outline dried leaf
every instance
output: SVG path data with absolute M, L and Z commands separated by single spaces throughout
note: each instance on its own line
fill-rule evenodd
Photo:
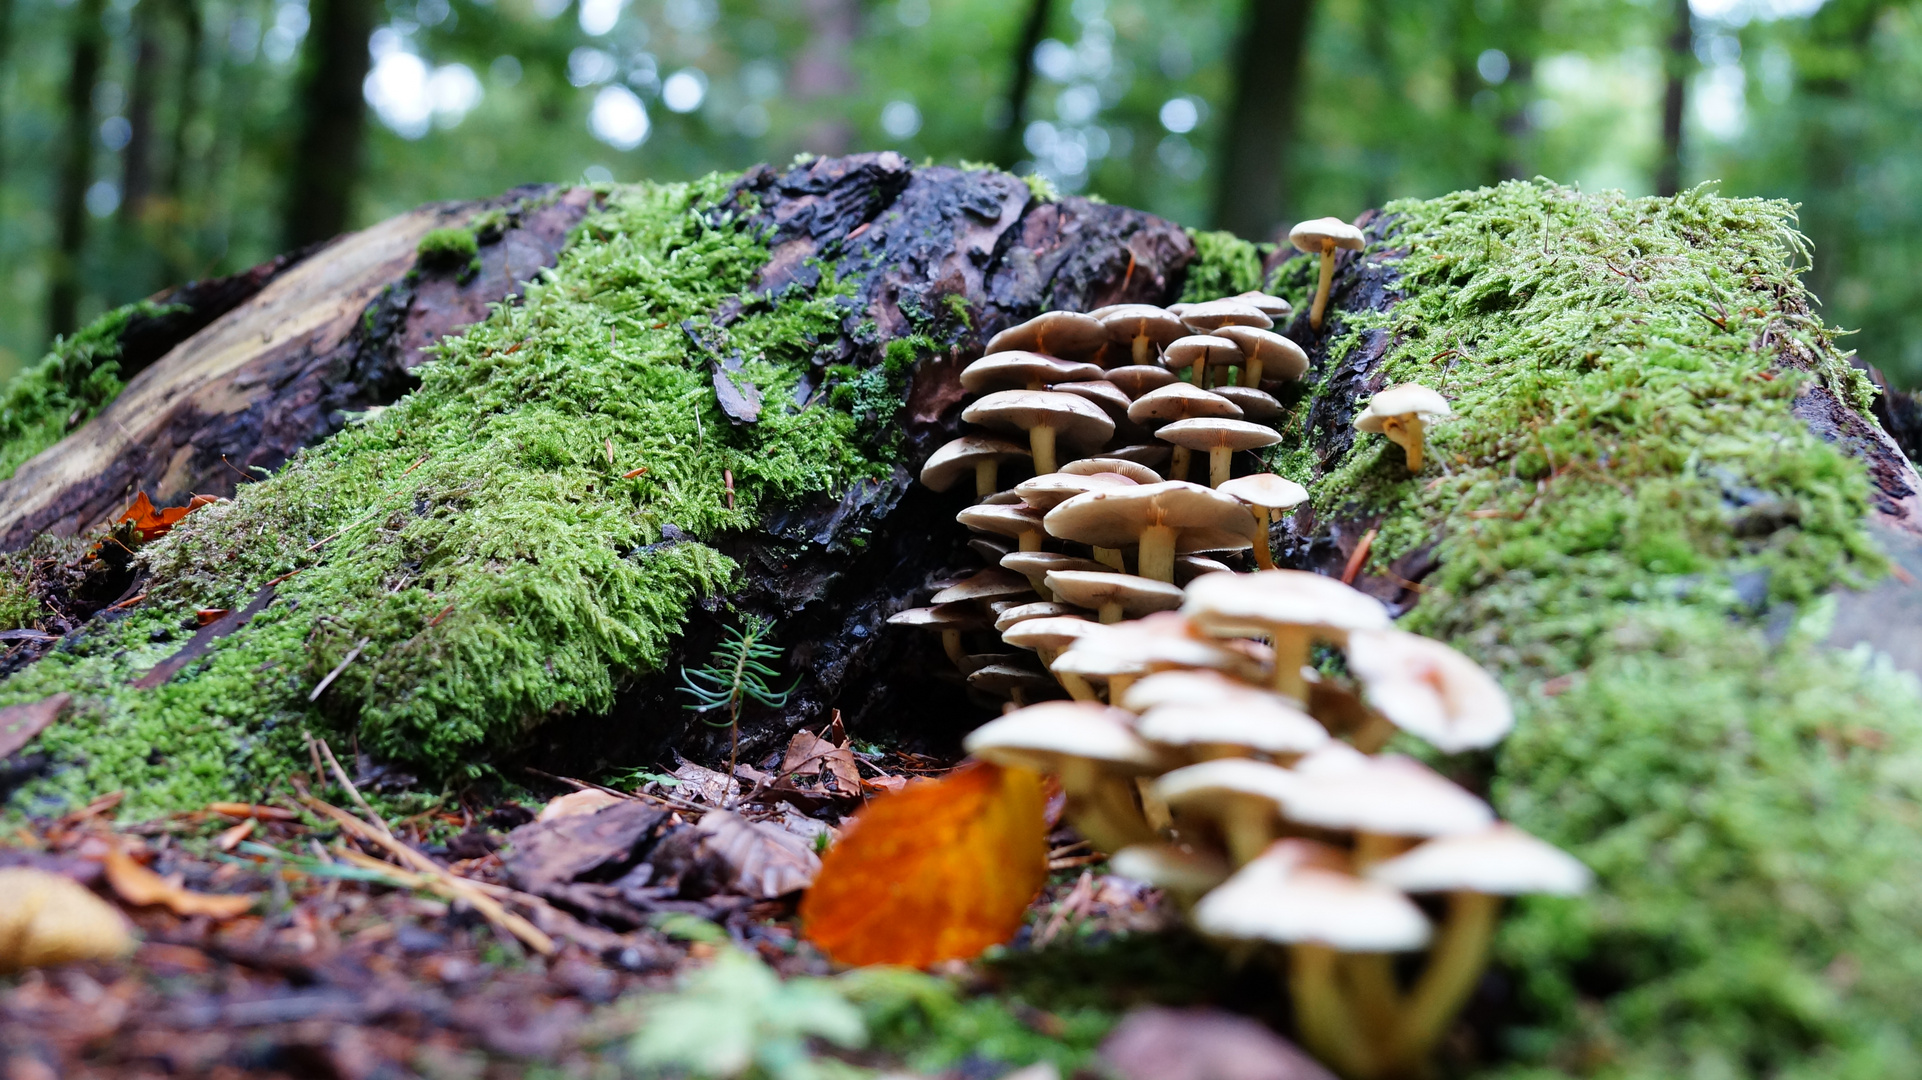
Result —
M 62 715 L 73 699 L 71 694 L 61 693 L 34 702 L 18 704 L 0 708 L 0 759 L 5 759 L 24 747 Z
M 219 920 L 234 918 L 251 910 L 255 897 L 244 895 L 213 895 L 189 891 L 169 881 L 138 863 L 117 846 L 107 852 L 103 864 L 106 879 L 120 898 L 134 906 L 163 905 L 182 917 L 204 915 Z
M 702 846 L 726 863 L 735 878 L 730 890 L 747 896 L 764 899 L 785 895 L 807 887 L 819 872 L 821 862 L 806 840 L 777 825 L 750 821 L 731 811 L 713 811 L 704 816 L 696 828 L 705 835 Z
M 879 796 L 851 821 L 843 838 L 826 853 L 820 874 L 799 908 L 806 936 L 838 962 L 857 965 L 896 964 L 923 967 L 943 960 L 971 958 L 1014 935 L 1048 874 L 1040 781 L 1033 772 L 974 763 L 937 781 L 912 783 L 899 793 Z
M 797 776 L 811 780 L 825 770 L 828 789 L 836 793 L 850 797 L 858 797 L 863 790 L 856 760 L 847 745 L 837 745 L 805 731 L 796 733 L 787 745 L 780 771 L 783 777 L 793 778 Z
M 135 946 L 126 917 L 87 889 L 62 875 L 30 868 L 0 868 L 0 973 L 90 959 L 106 959 L 124 955 Z
M 219 501 L 215 497 L 197 495 L 192 498 L 187 506 L 156 510 L 148 495 L 143 490 L 116 523 L 132 523 L 142 542 L 152 541 L 164 535 L 185 516 L 203 506 Z
M 567 817 L 593 813 L 604 807 L 624 800 L 617 796 L 597 789 L 585 788 L 551 799 L 538 814 L 536 820 L 540 822 L 548 822 Z

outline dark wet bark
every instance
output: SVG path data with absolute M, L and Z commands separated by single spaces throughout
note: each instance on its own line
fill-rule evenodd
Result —
M 1672 196 L 1681 190 L 1681 182 L 1687 78 L 1694 65 L 1692 16 L 1688 0 L 1672 0 L 1670 16 L 1671 23 L 1666 45 L 1665 66 L 1666 70 L 1662 119 L 1662 154 L 1656 171 L 1655 184 L 1658 195 Z
M 79 0 L 73 15 L 72 56 L 64 95 L 66 111 L 55 194 L 56 245 L 51 257 L 48 320 L 49 334 L 66 334 L 76 329 L 80 287 L 80 263 L 88 237 L 85 197 L 92 180 L 94 139 L 92 97 L 106 43 L 101 23 L 105 0 Z
M 1234 89 L 1227 122 L 1219 143 L 1220 170 L 1214 213 L 1214 225 L 1250 239 L 1272 240 L 1290 212 L 1289 158 L 1296 120 L 1302 67 L 1313 6 L 1312 0 L 1250 0 L 1238 45 Z
M 315 0 L 311 33 L 303 50 L 305 71 L 300 93 L 301 119 L 283 214 L 284 245 L 292 249 L 332 237 L 347 227 L 363 158 L 366 116 L 362 85 L 369 70 L 368 42 L 377 15 L 373 0 Z
M 135 9 L 135 64 L 128 99 L 127 113 L 130 135 L 123 152 L 121 220 L 135 224 L 144 218 L 153 193 L 154 159 L 156 144 L 155 116 L 164 59 L 158 23 L 161 13 L 156 5 L 143 5 Z

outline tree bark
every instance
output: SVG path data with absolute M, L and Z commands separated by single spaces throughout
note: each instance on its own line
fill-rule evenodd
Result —
M 48 328 L 50 334 L 68 334 L 77 326 L 77 312 L 81 289 L 80 266 L 87 238 L 86 194 L 93 177 L 93 94 L 105 43 L 101 21 L 105 0 L 80 0 L 73 15 L 72 56 L 65 93 L 66 116 L 57 176 L 55 220 L 56 244 L 49 273 Z
M 1213 216 L 1215 226 L 1248 238 L 1271 239 L 1290 214 L 1290 155 L 1313 0 L 1250 0 L 1237 51 L 1233 93 L 1228 122 L 1219 140 L 1219 176 Z
M 283 215 L 285 246 L 291 249 L 330 238 L 347 227 L 363 158 L 366 118 L 362 87 L 370 65 L 368 42 L 375 23 L 375 7 L 371 0 L 317 0 L 304 58 L 300 97 L 302 112 Z
M 159 36 L 161 12 L 152 4 L 134 9 L 135 59 L 126 115 L 131 134 L 123 152 L 122 198 L 119 215 L 123 224 L 138 224 L 146 218 L 153 193 L 154 157 L 156 146 L 155 116 L 164 56 Z
M 1665 81 L 1662 118 L 1662 153 L 1656 170 L 1655 183 L 1657 195 L 1672 196 L 1681 191 L 1687 79 L 1694 65 L 1692 16 L 1688 0 L 1672 0 L 1670 16 L 1671 22 L 1665 53 Z
M 1003 114 L 1005 125 L 993 160 L 1004 168 L 1010 168 L 1023 156 L 1023 143 L 1028 112 L 1027 105 L 1032 86 L 1034 70 L 1034 53 L 1044 35 L 1052 9 L 1052 0 L 1032 0 L 1012 57 L 1012 71 Z

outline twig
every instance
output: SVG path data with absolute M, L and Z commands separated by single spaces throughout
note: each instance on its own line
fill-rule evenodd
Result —
M 1036 948 L 1045 947 L 1060 932 L 1070 915 L 1079 914 L 1082 907 L 1093 898 L 1093 877 L 1091 871 L 1084 871 L 1067 897 L 1060 902 L 1047 925 L 1035 939 Z
M 317 739 L 316 743 L 336 778 L 355 803 L 369 819 L 376 824 L 381 832 L 391 837 L 391 831 L 385 821 L 367 803 L 342 768 L 328 745 L 324 739 Z
M 1363 535 L 1348 559 L 1341 578 L 1342 583 L 1352 585 L 1366 561 L 1377 533 L 1376 529 L 1371 528 Z
M 423 464 L 431 457 L 431 452 L 422 456 L 405 470 L 397 479 L 403 478 Z
M 621 479 L 632 479 L 648 472 L 648 467 L 642 466 L 627 472 L 622 475 Z
M 104 610 L 111 611 L 118 610 L 132 605 L 137 603 L 145 598 L 148 593 L 142 592 L 132 597 L 114 604 Z
M 671 796 L 655 794 L 641 791 L 625 792 L 603 785 L 548 773 L 530 766 L 523 766 L 523 772 L 545 779 L 573 786 L 578 790 L 595 790 L 624 799 L 642 799 L 656 801 L 667 805 L 671 808 L 702 815 L 712 808 Z
M 371 640 L 368 636 L 359 640 L 338 665 L 323 678 L 310 694 L 309 699 L 310 703 L 315 701 L 360 654 L 365 645 Z
M 455 610 L 455 603 L 449 603 L 442 611 L 426 624 L 429 629 L 436 626 Z

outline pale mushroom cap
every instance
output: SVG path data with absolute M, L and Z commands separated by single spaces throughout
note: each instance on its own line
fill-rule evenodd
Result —
M 1252 513 L 1238 501 L 1203 486 L 1182 481 L 1165 482 L 1091 492 L 1073 498 L 1052 509 L 1043 520 L 1049 533 L 1060 538 L 1099 547 L 1119 548 L 1138 543 L 1140 534 L 1149 526 L 1169 526 L 1181 531 L 1176 544 L 1178 551 L 1213 550 L 1220 541 L 1246 548 L 1252 543 L 1256 529 Z
M 1171 369 L 1185 369 L 1196 363 L 1210 363 L 1213 356 L 1225 354 L 1236 357 L 1241 355 L 1239 347 L 1227 338 L 1204 334 L 1183 337 L 1169 344 L 1163 351 L 1163 363 Z
M 1162 704 L 1142 714 L 1136 725 L 1138 734 L 1150 741 L 1175 746 L 1206 745 L 1238 746 L 1269 754 L 1301 754 L 1314 750 L 1330 740 L 1326 729 L 1306 713 L 1283 701 L 1254 699 L 1232 705 L 1212 703 Z
M 1282 810 L 1291 821 L 1328 828 L 1409 837 L 1441 836 L 1482 831 L 1494 823 L 1494 814 L 1486 803 L 1413 759 L 1400 755 L 1363 756 L 1361 767 L 1322 768 L 1312 755 L 1297 766 L 1295 784 Z
M 1043 529 L 1042 513 L 1024 505 L 1006 505 L 978 504 L 966 508 L 956 514 L 956 520 L 967 528 L 992 534 L 1016 537 Z
M 1212 852 L 1186 849 L 1173 844 L 1157 843 L 1132 845 L 1114 853 L 1108 866 L 1113 874 L 1176 893 L 1197 894 L 1214 888 L 1229 877 L 1233 869 L 1228 862 Z
M 1281 441 L 1281 434 L 1266 426 L 1228 418 L 1200 417 L 1173 422 L 1161 427 L 1155 431 L 1156 438 L 1196 450 L 1228 449 L 1234 451 L 1250 450 Z
M 1214 559 L 1192 554 L 1178 554 L 1174 561 L 1174 574 L 1176 583 L 1184 587 L 1195 578 L 1204 574 L 1214 573 L 1233 572 L 1231 567 Z
M 1272 473 L 1259 473 L 1226 481 L 1216 489 L 1241 501 L 1275 511 L 1290 509 L 1308 501 L 1310 496 L 1306 489 L 1293 481 Z
M 1115 419 L 1125 419 L 1132 399 L 1113 383 L 1101 380 L 1052 384 L 1051 389 L 1057 392 L 1071 394 L 1094 403 Z
M 1299 379 L 1307 370 L 1309 359 L 1304 350 L 1292 340 L 1268 330 L 1247 326 L 1226 326 L 1214 332 L 1218 336 L 1234 342 L 1247 357 L 1261 360 L 1265 373 L 1289 379 Z
M 1120 675 L 1139 676 L 1152 670 L 1148 663 L 1139 657 L 1086 649 L 1078 651 L 1071 645 L 1050 664 L 1050 670 L 1057 676 L 1072 674 L 1101 681 Z
M 1021 552 L 1011 552 L 1002 558 L 999 565 L 1024 576 L 1044 575 L 1052 571 L 1071 570 L 1089 570 L 1106 571 L 1111 569 L 1104 564 L 1072 555 L 1044 551 Z
M 1095 364 L 1070 361 L 1034 352 L 1016 350 L 990 354 L 972 362 L 961 372 L 960 381 L 965 390 L 975 393 L 1006 389 L 1021 389 L 1036 383 L 1064 383 L 1102 378 L 1103 370 Z
M 1587 890 L 1593 878 L 1588 868 L 1571 855 L 1507 823 L 1499 823 L 1484 831 L 1432 839 L 1401 855 L 1369 868 L 1368 878 L 1408 893 L 1468 891 L 1488 895 L 1575 895 Z
M 1189 326 L 1208 331 L 1231 325 L 1250 326 L 1265 329 L 1273 325 L 1273 320 L 1257 306 L 1235 298 L 1224 298 L 1192 305 L 1183 312 L 1180 320 Z
M 1125 622 L 1103 626 L 1100 631 L 1083 636 L 1057 662 L 1070 662 L 1072 671 L 1087 674 L 1111 670 L 1115 672 L 1146 672 L 1174 667 L 1237 670 L 1246 662 L 1234 653 L 1188 635 L 1186 622 L 1176 613 L 1163 611 Z
M 1187 333 L 1182 320 L 1165 310 L 1151 305 L 1128 304 L 1112 306 L 1099 318 L 1108 331 L 1112 342 L 1126 344 L 1144 337 L 1163 345 Z
M 1090 457 L 1066 463 L 1057 471 L 1061 474 L 1078 475 L 1092 475 L 1102 473 L 1115 473 L 1133 480 L 1138 484 L 1162 483 L 1164 477 L 1149 467 L 1130 460 L 1108 457 Z
M 1058 692 L 1059 686 L 1053 678 L 1045 674 L 1017 664 L 994 663 L 981 666 L 967 675 L 966 681 L 970 687 L 993 694 L 1006 694 L 1017 690 L 1028 693 Z
M 1063 601 L 1087 608 L 1099 608 L 1109 603 L 1119 604 L 1125 616 L 1132 618 L 1152 612 L 1178 608 L 1182 601 L 1182 591 L 1170 584 L 1123 573 L 1111 572 L 1104 566 L 1101 571 L 1062 569 L 1048 572 L 1044 583 Z
M 1350 671 L 1362 682 L 1367 703 L 1400 728 L 1424 739 L 1444 752 L 1453 753 L 1495 745 L 1513 728 L 1512 704 L 1498 683 L 1473 661 L 1441 642 L 1396 630 L 1386 629 L 1351 634 L 1344 650 Z
M 987 427 L 1025 432 L 1037 426 L 1053 427 L 1062 441 L 1096 446 L 1113 436 L 1114 423 L 1101 408 L 1076 395 L 1048 391 L 1004 390 L 989 394 L 967 407 L 963 414 L 964 420 Z
M 937 492 L 946 491 L 964 477 L 972 477 L 978 462 L 985 460 L 1000 462 L 1031 457 L 1030 448 L 1002 439 L 988 436 L 970 435 L 951 440 L 933 453 L 921 469 L 920 478 L 924 485 Z
M 1040 352 L 1048 355 L 1073 359 L 1095 352 L 1108 342 L 1108 331 L 1099 320 L 1085 314 L 1062 311 L 1044 312 L 1025 322 L 996 334 L 989 342 L 985 350 L 987 354 L 1018 350 Z
M 1024 621 L 1036 619 L 1069 616 L 1079 617 L 1071 606 L 1050 602 L 1034 602 L 1014 604 L 996 613 L 994 628 L 1004 634 L 1012 627 Z
M 1387 886 L 1272 854 L 1282 843 L 1246 865 L 1200 900 L 1191 916 L 1196 929 L 1211 936 L 1294 944 L 1310 942 L 1345 952 L 1392 952 L 1419 949 L 1427 944 L 1431 931 L 1428 921 L 1410 899 Z
M 1293 310 L 1292 305 L 1286 299 L 1263 292 L 1253 290 L 1237 294 L 1231 298 L 1257 308 L 1272 319 L 1279 320 L 1291 314 Z
M 1106 370 L 1105 378 L 1132 398 L 1137 398 L 1150 391 L 1177 381 L 1175 373 L 1164 367 L 1147 365 L 1125 365 Z
M 1244 386 L 1218 386 L 1211 389 L 1212 393 L 1236 404 L 1242 411 L 1243 417 L 1251 421 L 1266 422 L 1282 415 L 1285 409 L 1274 396 L 1254 387 Z
M 886 621 L 890 625 L 939 630 L 961 630 L 985 628 L 989 622 L 979 610 L 967 603 L 950 603 L 927 607 L 907 609 L 890 616 Z
M 1332 578 L 1302 571 L 1277 569 L 1225 578 L 1212 574 L 1197 579 L 1188 586 L 1183 612 L 1208 632 L 1220 635 L 1264 636 L 1278 626 L 1302 626 L 1337 632 L 1382 629 L 1389 625 L 1389 614 L 1380 601 Z M 1053 533 L 1052 513 L 1045 521 Z
M 1336 247 L 1359 251 L 1364 247 L 1364 238 L 1360 229 L 1337 218 L 1326 217 L 1298 223 L 1290 232 L 1290 241 L 1297 249 L 1310 254 L 1321 254 L 1324 242 L 1332 241 Z
M 1213 671 L 1182 670 L 1157 673 L 1143 678 L 1128 688 L 1121 704 L 1127 709 L 1138 713 L 1162 706 L 1187 704 L 1228 706 L 1247 701 L 1276 701 L 1285 700 L 1276 695 Z
M 1093 702 L 1046 702 L 1007 713 L 972 731 L 963 742 L 966 752 L 983 760 L 1047 772 L 1056 771 L 1062 759 L 1073 757 L 1093 761 L 1105 768 L 1130 774 L 1154 771 L 1161 762 L 1157 751 L 1132 731 L 1130 714 Z
M 1129 419 L 1142 424 L 1182 420 L 1199 417 L 1237 418 L 1243 414 L 1240 406 L 1224 397 L 1188 383 L 1175 382 L 1144 394 L 1132 403 L 1128 411 Z
M 1024 577 L 998 567 L 991 567 L 977 572 L 964 580 L 937 592 L 931 599 L 930 603 L 939 604 L 968 600 L 988 600 L 1016 596 L 1033 596 L 1032 586 Z
M 1367 408 L 1355 419 L 1355 428 L 1366 433 L 1382 433 L 1384 419 L 1393 416 L 1419 415 L 1425 418 L 1442 418 L 1453 414 L 1447 401 L 1439 392 L 1416 383 L 1404 383 L 1384 390 L 1374 395 Z
M 1101 453 L 1105 458 L 1125 460 L 1137 463 L 1152 469 L 1158 469 L 1167 464 L 1171 458 L 1172 448 L 1164 444 L 1138 444 L 1102 449 Z
M 1103 624 L 1078 616 L 1064 615 L 1023 620 L 1008 627 L 1002 634 L 1003 641 L 1018 648 L 1031 650 L 1048 649 L 1062 649 Z
M 1096 490 L 1137 485 L 1139 481 L 1117 473 L 1071 473 L 1062 471 L 1032 478 L 1018 485 L 1013 489 L 1027 505 L 1044 512 L 1077 495 Z M 1153 482 L 1160 482 L 1158 477 Z
M 1276 765 L 1244 758 L 1224 758 L 1178 768 L 1165 773 L 1154 782 L 1154 791 L 1173 809 L 1191 808 L 1206 812 L 1235 800 L 1255 798 L 1280 810 L 1297 780 L 1291 771 Z

